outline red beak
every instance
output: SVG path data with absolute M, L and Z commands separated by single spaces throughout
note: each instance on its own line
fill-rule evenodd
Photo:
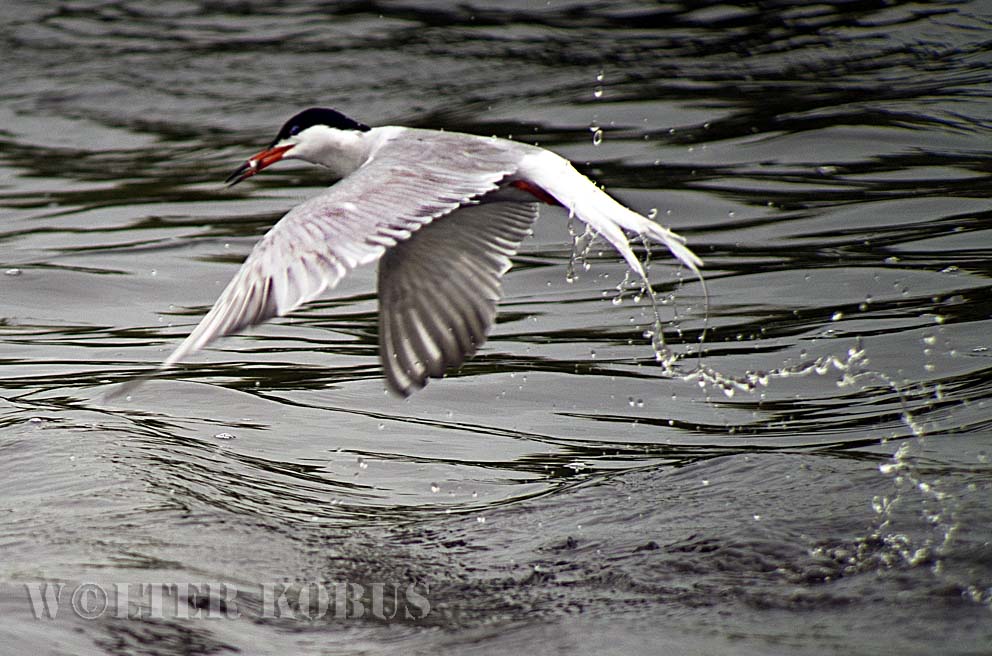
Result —
M 229 176 L 225 181 L 228 186 L 232 186 L 254 175 L 269 166 L 283 159 L 286 153 L 295 146 L 291 145 L 279 146 L 271 147 L 262 151 L 250 158 Z

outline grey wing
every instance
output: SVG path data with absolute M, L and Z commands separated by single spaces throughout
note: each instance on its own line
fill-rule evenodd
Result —
M 161 366 L 166 368 L 216 339 L 289 312 L 336 284 L 350 269 L 377 260 L 387 249 L 408 238 L 419 228 L 496 189 L 501 181 L 515 172 L 520 156 L 515 144 L 466 135 L 403 129 L 380 145 L 366 164 L 322 193 L 291 210 L 260 241 L 204 319 Z
M 429 377 L 441 377 L 446 369 L 459 365 L 483 344 L 496 315 L 496 306 L 502 295 L 501 278 L 511 266 L 510 257 L 516 253 L 522 240 L 529 234 L 538 212 L 537 203 L 489 202 L 460 209 L 420 229 L 409 239 L 392 248 L 380 259 L 378 277 L 380 355 L 388 384 L 393 391 L 405 396 L 423 387 Z

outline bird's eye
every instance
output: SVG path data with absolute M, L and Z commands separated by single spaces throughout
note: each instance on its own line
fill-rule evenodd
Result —
M 294 136 L 300 132 L 300 127 L 298 124 L 292 126 L 289 131 L 289 136 Z

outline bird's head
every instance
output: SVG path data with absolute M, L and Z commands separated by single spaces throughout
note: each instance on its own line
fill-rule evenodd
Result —
M 323 108 L 310 108 L 295 115 L 283 125 L 276 137 L 268 147 L 247 160 L 227 178 L 226 183 L 231 186 L 254 175 L 269 166 L 283 159 L 298 159 L 338 169 L 337 160 L 343 157 L 347 159 L 349 147 L 354 144 L 360 134 L 371 130 L 368 126 L 352 119 L 333 109 Z

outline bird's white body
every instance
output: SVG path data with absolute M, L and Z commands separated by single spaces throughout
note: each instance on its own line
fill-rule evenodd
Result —
M 238 181 L 283 158 L 296 158 L 328 167 L 341 180 L 319 195 L 292 209 L 262 238 L 209 313 L 163 365 L 167 367 L 219 337 L 286 313 L 333 287 L 350 269 L 379 260 L 380 352 L 389 388 L 405 396 L 461 362 L 482 344 L 493 321 L 501 294 L 500 281 L 537 214 L 538 200 L 559 204 L 610 242 L 639 276 L 646 274 L 630 246 L 625 230 L 664 244 L 678 260 L 698 274 L 702 262 L 684 244 L 683 238 L 618 203 L 561 157 L 541 148 L 502 139 L 393 126 L 369 128 L 329 110 L 309 110 L 296 116 L 310 119 L 286 124 L 271 147 L 250 160 L 231 177 Z M 343 129 L 314 120 L 322 112 L 345 124 Z

